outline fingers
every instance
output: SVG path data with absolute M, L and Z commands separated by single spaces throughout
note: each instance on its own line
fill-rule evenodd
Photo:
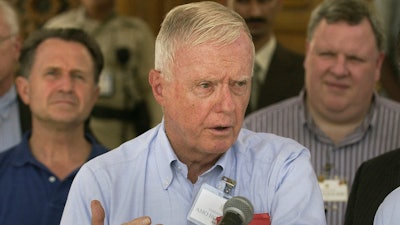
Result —
M 96 200 L 92 200 L 91 203 L 92 220 L 91 225 L 104 225 L 105 213 L 100 201 Z M 139 217 L 129 222 L 122 224 L 123 225 L 151 225 L 151 221 L 150 217 L 146 216 L 142 216 L 144 217 Z
M 151 221 L 150 217 L 146 216 L 142 216 L 144 217 L 139 217 L 129 222 L 122 224 L 123 225 L 151 225 Z
M 91 201 L 91 205 L 92 219 L 91 225 L 104 225 L 105 213 L 103 208 L 100 202 L 101 201 L 96 200 L 92 200 L 94 201 Z

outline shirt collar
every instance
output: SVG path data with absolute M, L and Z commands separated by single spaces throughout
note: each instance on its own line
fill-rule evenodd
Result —
M 164 189 L 167 189 L 171 184 L 173 180 L 174 176 L 173 169 L 174 164 L 179 164 L 179 160 L 171 146 L 166 134 L 164 125 L 164 121 L 162 121 L 160 129 L 158 131 L 156 145 L 154 149 L 156 156 L 156 163 L 158 167 L 158 171 L 160 175 L 162 185 Z M 221 167 L 224 174 L 225 173 L 231 171 L 236 171 L 234 170 L 224 168 L 233 168 L 235 160 L 234 150 L 231 148 L 224 154 L 223 154 L 214 166 L 204 173 L 205 174 L 213 170 L 217 167 Z M 227 174 L 224 176 L 232 176 L 231 174 Z
M 255 59 L 256 63 L 260 66 L 261 71 L 259 74 L 259 80 L 263 82 L 264 81 L 272 58 L 277 45 L 277 41 L 275 36 L 271 36 L 270 40 L 258 51 L 257 51 Z
M 173 163 L 178 160 L 178 159 L 173 150 L 167 137 L 167 135 L 165 131 L 164 119 L 163 118 L 159 129 L 158 130 L 157 138 L 155 147 L 150 150 L 155 152 L 156 164 L 158 168 L 158 171 L 160 175 L 161 182 L 163 186 L 164 189 L 167 189 L 172 182 L 173 178 L 173 170 L 172 172 Z
M 42 164 L 36 160 L 32 154 L 30 149 L 29 140 L 31 136 L 31 131 L 26 131 L 28 132 L 25 132 L 21 141 L 15 148 L 13 151 L 15 151 L 15 156 L 14 165 L 18 167 L 18 166 L 22 166 L 29 163 L 40 166 L 42 166 Z M 107 151 L 106 149 L 98 144 L 94 137 L 88 134 L 85 134 L 85 137 L 92 145 L 91 151 L 88 160 L 89 160 Z
M 31 131 L 27 131 L 29 132 L 24 133 L 23 137 L 21 141 L 15 148 L 13 151 L 15 151 L 15 156 L 14 165 L 18 167 L 22 166 L 28 163 L 38 164 L 37 163 L 37 161 L 32 154 L 30 150 L 29 141 L 29 140 L 31 136 Z

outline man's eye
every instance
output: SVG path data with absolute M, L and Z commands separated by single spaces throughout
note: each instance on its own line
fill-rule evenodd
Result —
M 73 74 L 72 77 L 77 79 L 84 80 L 84 76 L 81 74 Z
M 58 72 L 55 70 L 48 70 L 44 73 L 47 75 L 57 75 Z
M 324 52 L 320 53 L 320 56 L 327 57 L 332 57 L 335 55 L 333 53 L 329 52 Z
M 356 56 L 350 56 L 347 58 L 349 61 L 356 62 L 363 62 L 366 60 L 363 60 L 363 59 Z
M 214 87 L 212 82 L 201 82 L 197 84 L 193 90 L 194 94 L 200 97 L 206 97 L 212 94 L 214 90 L 213 86 Z
M 236 82 L 237 86 L 242 87 L 247 85 L 247 81 L 240 81 Z
M 247 90 L 249 87 L 249 82 L 246 80 L 242 80 L 244 81 L 235 81 L 231 82 L 231 89 L 233 93 L 237 95 L 241 95 L 245 94 Z
M 199 86 L 205 89 L 207 89 L 211 87 L 211 84 L 208 82 L 202 82 L 202 84 L 201 82 Z

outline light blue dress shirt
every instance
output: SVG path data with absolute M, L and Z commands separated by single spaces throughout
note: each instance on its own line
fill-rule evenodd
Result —
M 192 224 L 187 217 L 196 196 L 202 184 L 206 183 L 216 188 L 223 176 L 236 180 L 237 183 L 231 194 L 248 198 L 252 203 L 256 213 L 270 213 L 272 225 L 308 224 L 317 225 L 326 225 L 322 197 L 315 174 L 310 162 L 310 155 L 307 149 L 293 140 L 266 133 L 256 133 L 248 130 L 242 129 L 236 142 L 217 162 L 214 166 L 200 176 L 194 185 L 187 178 L 188 171 L 186 166 L 178 160 L 166 137 L 163 122 L 161 124 L 135 139 L 127 142 L 115 149 L 86 163 L 80 170 L 73 182 L 62 218 L 61 225 L 82 224 L 90 224 L 91 220 L 90 202 L 95 199 L 100 200 L 105 210 L 106 217 L 104 225 L 111 225 L 120 224 L 145 215 L 150 216 L 153 224 L 175 225 Z
M 374 220 L 374 225 L 393 225 L 400 224 L 400 187 L 398 187 L 398 188 L 392 191 L 385 199 L 381 204 L 378 209 Z
M 19 143 L 22 138 L 21 127 L 19 118 L 19 114 L 17 96 L 15 86 L 12 86 L 8 92 L 4 95 L 0 97 L 0 152 L 4 151 Z

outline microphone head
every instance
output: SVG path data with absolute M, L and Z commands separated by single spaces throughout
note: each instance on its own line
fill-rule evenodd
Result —
M 223 213 L 224 215 L 228 212 L 236 213 L 237 214 L 242 218 L 243 222 L 243 224 L 247 224 L 252 220 L 254 212 L 254 208 L 249 200 L 241 196 L 236 196 L 227 200 L 225 204 L 224 203 Z

